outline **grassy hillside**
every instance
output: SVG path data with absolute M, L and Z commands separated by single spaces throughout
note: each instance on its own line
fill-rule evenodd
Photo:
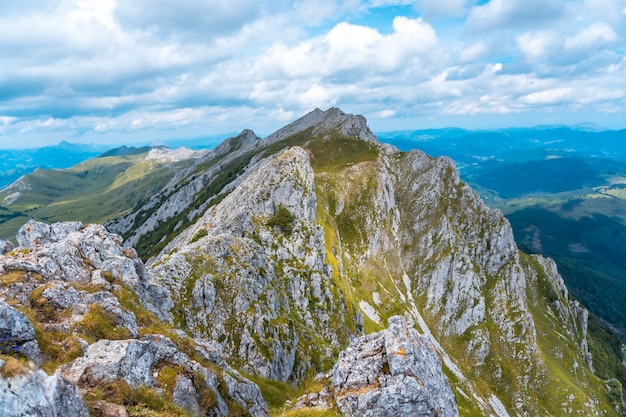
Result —
M 177 169 L 186 163 L 172 166 L 151 161 L 144 161 L 141 156 L 118 156 L 92 159 L 66 170 L 38 170 L 23 179 L 17 186 L 0 192 L 0 199 L 4 204 L 0 209 L 0 238 L 13 238 L 18 228 L 30 218 L 48 222 L 67 220 L 77 220 L 87 223 L 103 223 L 108 220 L 117 217 L 139 205 L 164 187 Z

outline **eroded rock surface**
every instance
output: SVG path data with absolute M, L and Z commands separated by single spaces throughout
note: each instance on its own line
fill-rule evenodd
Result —
M 318 408 L 328 408 L 336 406 L 344 416 L 359 416 L 372 417 L 376 416 L 457 417 L 458 412 L 454 396 L 450 386 L 442 370 L 442 364 L 429 337 L 420 335 L 400 316 L 395 316 L 389 319 L 389 326 L 386 330 L 361 337 L 352 342 L 348 348 L 342 351 L 336 364 L 325 377 L 330 385 L 321 392 L 302 396 L 295 408 L 313 407 Z
M 48 376 L 42 371 L 25 370 L 20 374 L 8 378 L 0 377 L 0 408 L 2 417 L 24 417 L 28 416 L 49 417 L 89 417 L 89 413 L 78 388 L 73 384 L 59 375 Z M 0 360 L 0 368 L 5 362 Z

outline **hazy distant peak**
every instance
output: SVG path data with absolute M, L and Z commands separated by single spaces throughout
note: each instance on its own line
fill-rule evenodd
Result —
M 159 162 L 176 162 L 188 159 L 192 159 L 197 158 L 209 152 L 205 150 L 194 151 L 183 147 L 173 150 L 163 146 L 161 147 L 152 147 L 147 156 L 146 155 L 146 160 L 155 160 Z
M 161 140 L 157 139 L 153 141 L 148 145 L 150 148 L 167 147 Z

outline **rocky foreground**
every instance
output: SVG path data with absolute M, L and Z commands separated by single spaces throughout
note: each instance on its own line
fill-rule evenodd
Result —
M 268 416 L 268 409 L 259 387 L 227 364 L 219 342 L 187 337 L 186 333 L 169 325 L 167 316 L 159 317 L 160 306 L 170 304 L 168 293 L 147 274 L 143 264 L 132 249 L 122 247 L 119 236 L 109 233 L 100 225 L 85 225 L 75 222 L 49 225 L 32 221 L 19 230 L 17 247 L 2 241 L 0 261 L 0 350 L 0 408 L 4 417 L 40 416 L 61 417 L 97 415 L 113 416 L 140 415 L 142 408 L 171 413 L 167 415 L 218 416 L 239 415 Z M 318 377 L 326 382 L 322 393 L 305 395 L 294 408 L 310 407 L 337 411 L 346 416 L 419 415 L 458 416 L 453 393 L 442 371 L 441 363 L 429 338 L 421 336 L 400 317 L 393 317 L 388 330 L 355 339 L 328 374 Z

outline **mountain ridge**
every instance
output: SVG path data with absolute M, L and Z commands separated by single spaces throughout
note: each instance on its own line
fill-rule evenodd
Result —
M 603 381 L 594 376 L 588 348 L 586 311 L 571 298 L 553 262 L 540 256 L 523 254 L 517 250 L 510 225 L 500 211 L 488 208 L 468 185 L 462 182 L 450 158 L 433 158 L 418 150 L 406 153 L 372 140 L 364 118 L 332 109 L 324 112 L 318 109 L 262 140 L 249 130 L 227 140 L 219 150 L 214 150 L 171 172 L 165 186 L 155 195 L 106 226 L 110 231 L 124 235 L 126 248 L 136 246 L 140 256 L 129 252 L 131 259 L 144 258 L 147 281 L 161 288 L 157 310 L 162 320 L 192 339 L 210 339 L 222 345 L 225 361 L 263 381 L 267 378 L 299 384 L 331 368 L 341 349 L 364 332 L 369 334 L 384 330 L 387 320 L 399 315 L 414 323 L 441 359 L 460 415 L 617 415 L 623 412 L 620 382 Z

